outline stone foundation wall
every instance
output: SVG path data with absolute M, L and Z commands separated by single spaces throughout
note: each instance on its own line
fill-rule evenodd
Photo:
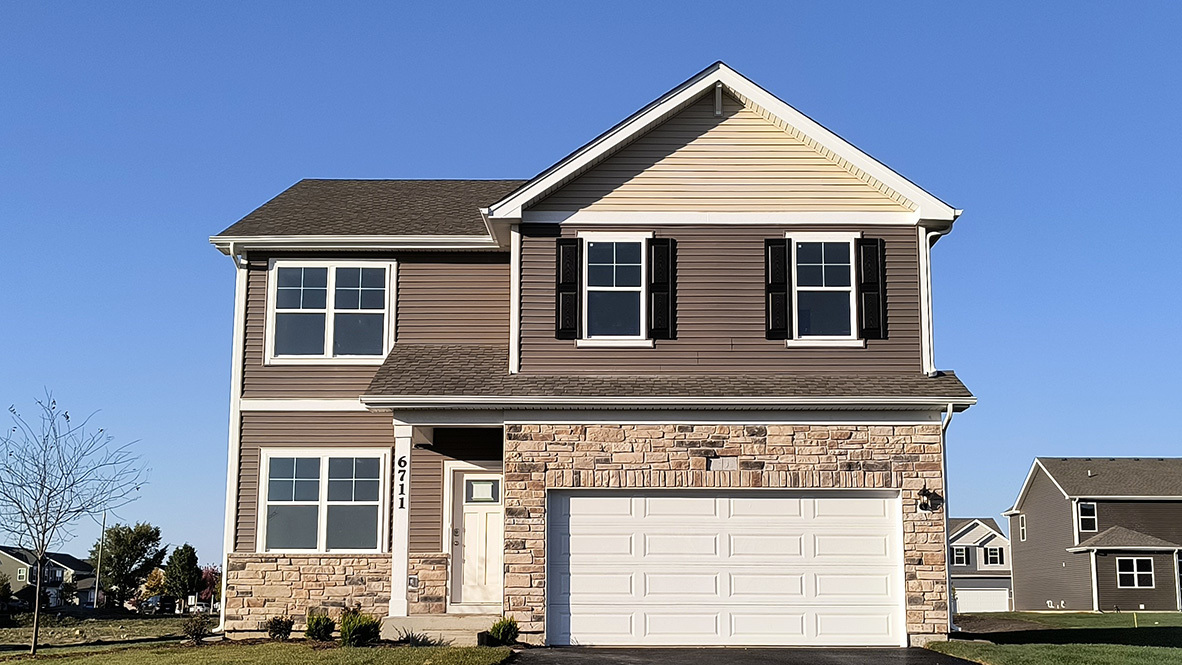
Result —
M 303 631 L 309 611 L 323 611 L 335 617 L 346 607 L 360 606 L 363 612 L 382 617 L 388 615 L 391 595 L 391 558 L 390 554 L 372 555 L 299 555 L 231 554 L 228 561 L 225 605 L 227 632 L 258 632 L 269 617 L 286 615 L 295 619 L 295 630 Z
M 426 614 L 444 614 L 446 610 L 446 602 L 449 555 L 445 553 L 436 554 L 409 554 L 408 575 L 418 575 L 418 588 L 407 589 L 408 611 L 409 615 Z
M 519 622 L 525 640 L 539 641 L 545 628 L 545 500 L 547 488 L 704 488 L 711 487 L 778 488 L 861 488 L 900 489 L 902 495 L 907 629 L 913 643 L 920 644 L 948 633 L 944 512 L 919 513 L 918 493 L 923 487 L 945 496 L 939 425 L 903 426 L 764 426 L 638 425 L 598 426 L 533 424 L 506 426 L 505 461 L 505 610 Z M 707 470 L 708 459 L 736 457 L 736 470 Z

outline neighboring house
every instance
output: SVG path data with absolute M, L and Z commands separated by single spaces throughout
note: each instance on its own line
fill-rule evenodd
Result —
M 76 588 L 80 588 L 89 580 L 94 579 L 94 569 L 90 564 L 71 555 L 63 553 L 49 552 L 43 567 L 44 575 L 42 587 L 49 601 L 49 606 L 53 607 L 68 603 L 81 602 L 82 593 L 71 599 L 65 598 L 61 592 L 63 583 L 74 584 Z M 21 593 L 24 589 L 35 587 L 37 582 L 37 572 L 36 557 L 27 549 L 8 546 L 0 546 L 0 571 L 8 576 L 14 594 Z M 31 600 L 34 591 L 30 590 L 22 592 Z
M 1182 548 L 1182 458 L 1062 458 L 1036 457 L 1012 509 L 1004 513 L 1009 519 L 1013 556 L 1014 609 L 1018 610 L 1182 610 L 1179 559 Z
M 518 619 L 524 641 L 567 644 L 907 645 L 943 636 L 949 629 L 945 535 L 943 433 L 952 416 L 976 401 L 954 374 L 936 371 L 932 350 L 930 249 L 960 213 L 719 62 L 680 85 L 529 181 L 304 180 L 210 239 L 237 267 L 228 479 L 224 620 L 230 633 L 258 631 L 267 617 L 355 605 L 386 617 L 386 627 L 486 626 L 502 614 Z
M 949 557 L 949 573 L 954 593 L 953 613 L 1001 612 L 1011 610 L 1011 598 L 1010 543 L 993 518 L 950 518 L 948 525 Z

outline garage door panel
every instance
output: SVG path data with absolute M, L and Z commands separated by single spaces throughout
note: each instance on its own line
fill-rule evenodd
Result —
M 1009 590 L 1005 588 L 955 588 L 955 611 L 959 613 L 988 612 L 1000 612 L 1009 610 Z
M 808 496 L 807 492 L 718 490 L 712 491 L 653 490 L 630 497 L 626 514 L 621 492 L 552 492 L 547 528 L 549 532 L 548 642 L 559 644 L 648 645 L 899 645 L 905 637 L 903 625 L 899 499 L 855 496 L 858 506 L 841 506 L 830 502 L 848 499 Z M 611 499 L 611 518 L 597 512 L 599 499 Z

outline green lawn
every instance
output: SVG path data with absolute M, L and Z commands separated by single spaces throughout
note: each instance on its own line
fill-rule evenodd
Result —
M 994 619 L 1025 621 L 1050 628 L 1134 628 L 1134 613 L 1047 613 L 1025 612 L 1000 612 L 967 616 Z M 1182 612 L 1137 612 L 1135 624 L 1139 627 L 1182 627 Z
M 143 617 L 135 615 L 87 617 L 83 616 L 57 616 L 51 612 L 42 617 L 39 639 L 39 643 L 44 646 L 58 646 L 102 642 L 125 641 L 158 638 L 181 635 L 180 627 L 185 617 Z M 0 628 L 0 652 L 13 645 L 27 645 L 32 635 L 31 614 L 14 615 L 12 621 L 19 625 Z
M 146 661 L 156 665 L 344 665 L 496 665 L 505 661 L 512 652 L 507 648 L 473 647 L 414 648 L 410 647 L 379 647 L 367 648 L 315 647 L 302 643 L 262 643 L 246 644 L 223 642 L 200 647 L 184 646 L 142 647 L 97 652 L 59 653 L 46 658 L 55 665 L 143 665 Z M 0 659 L 6 662 L 23 662 L 30 658 L 14 656 Z
M 1170 648 L 1096 644 L 1078 644 L 1056 645 L 1046 644 L 1000 645 L 952 640 L 947 642 L 934 642 L 927 647 L 933 651 L 988 665 L 1182 665 L 1182 649 Z

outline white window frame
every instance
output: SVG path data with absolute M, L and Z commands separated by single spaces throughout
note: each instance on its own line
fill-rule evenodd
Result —
M 1080 533 L 1094 533 L 1098 531 L 1098 508 L 1096 502 L 1079 502 L 1077 505 L 1077 528 Z M 1086 505 L 1092 506 L 1092 516 L 1084 516 L 1082 508 Z M 1083 522 L 1086 518 L 1093 521 L 1093 528 L 1089 529 L 1084 529 Z
M 1026 517 L 1023 513 L 1018 516 L 1019 536 L 1020 542 L 1025 542 L 1027 538 L 1027 532 Z
M 784 236 L 788 241 L 788 259 L 791 273 L 790 314 L 791 327 L 789 339 L 785 340 L 788 347 L 865 347 L 865 340 L 860 338 L 858 302 L 858 271 L 857 240 L 863 236 L 861 231 L 838 232 L 799 232 L 787 231 Z M 850 284 L 849 288 L 850 322 L 850 334 L 846 336 L 801 336 L 799 332 L 798 295 L 801 288 L 797 276 L 797 243 L 812 243 L 815 242 L 847 242 L 850 247 Z M 843 291 L 846 287 L 803 287 L 807 291 Z
M 17 569 L 16 577 L 16 581 L 21 582 L 27 581 L 28 577 L 28 569 L 25 567 L 21 567 Z
M 381 365 L 394 344 L 396 307 L 397 262 L 389 259 L 377 260 L 368 259 L 344 260 L 288 259 L 269 259 L 267 271 L 267 292 L 265 334 L 265 365 L 296 365 L 319 364 L 346 365 Z M 333 356 L 336 268 L 380 268 L 386 268 L 386 299 L 384 311 L 383 349 L 380 354 L 361 356 Z M 277 268 L 327 268 L 325 320 L 325 341 L 323 355 L 278 356 L 274 351 L 277 295 Z M 318 313 L 322 310 L 308 310 L 308 313 Z M 367 310 L 376 314 L 378 310 Z
M 953 559 L 952 566 L 969 566 L 968 548 L 965 546 L 953 546 L 952 559 Z
M 271 554 L 292 554 L 311 553 L 337 555 L 360 554 L 380 554 L 389 552 L 388 542 L 390 530 L 390 504 L 391 450 L 384 448 L 262 448 L 260 456 L 259 483 L 259 503 L 257 510 L 256 552 Z M 328 506 L 337 504 L 364 505 L 368 502 L 328 502 L 328 459 L 343 457 L 380 457 L 377 549 L 341 549 L 327 550 L 326 543 Z M 320 473 L 319 496 L 317 502 L 284 502 L 283 505 L 318 505 L 317 546 L 313 549 L 266 549 L 266 536 L 270 459 L 275 457 L 320 458 Z
M 1006 565 L 1004 561 L 1004 548 L 1000 547 L 982 547 L 983 553 L 981 561 L 981 567 L 1003 567 Z M 991 558 L 994 553 L 996 553 L 997 563 L 991 563 Z
M 1117 587 L 1121 589 L 1156 589 L 1156 582 L 1155 569 L 1152 557 L 1116 557 L 1116 563 Z M 1121 573 L 1120 566 L 1122 561 L 1133 561 L 1133 573 L 1125 572 L 1124 575 L 1133 575 L 1134 585 L 1121 585 L 1120 580 Z M 1138 578 L 1142 573 L 1137 570 L 1137 561 L 1149 561 L 1149 571 L 1151 582 L 1150 586 L 1145 586 L 1138 584 Z
M 649 338 L 648 321 L 648 240 L 653 237 L 653 232 L 614 232 L 580 231 L 577 236 L 582 242 L 580 273 L 580 318 L 582 334 L 576 342 L 576 347 L 652 347 L 655 343 Z M 588 295 L 589 287 L 587 278 L 589 253 L 588 246 L 590 242 L 637 243 L 641 244 L 640 315 L 640 327 L 638 336 L 607 336 L 591 337 L 588 332 Z M 597 291 L 635 291 L 635 287 L 593 287 Z

